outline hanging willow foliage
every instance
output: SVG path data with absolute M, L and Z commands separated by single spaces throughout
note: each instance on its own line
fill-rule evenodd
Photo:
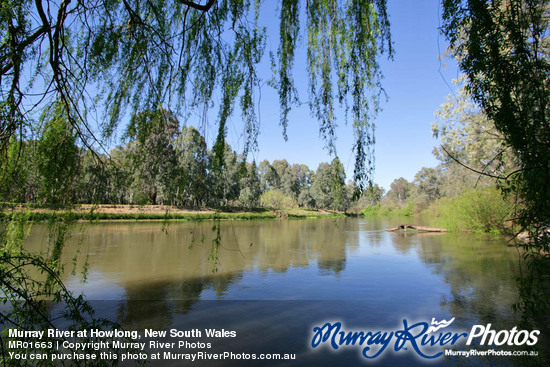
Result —
M 194 110 L 204 117 L 211 108 L 218 108 L 217 120 L 218 134 L 214 148 L 221 166 L 225 143 L 227 121 L 238 105 L 245 125 L 245 154 L 256 146 L 259 127 L 256 109 L 261 78 L 258 71 L 265 52 L 268 30 L 258 22 L 262 5 L 259 0 L 163 1 L 159 0 L 31 1 L 3 0 L 0 13 L 0 89 L 0 149 L 5 154 L 10 137 L 17 135 L 23 141 L 33 123 L 33 113 L 54 100 L 65 109 L 82 143 L 90 147 L 112 137 L 125 115 L 166 108 L 177 114 Z M 281 112 L 280 120 L 285 138 L 290 108 L 299 100 L 292 75 L 302 22 L 306 29 L 307 64 L 305 68 L 309 76 L 309 103 L 313 116 L 320 121 L 320 133 L 329 151 L 333 154 L 336 127 L 335 104 L 351 107 L 356 153 L 355 178 L 360 186 L 369 180 L 373 167 L 374 126 L 372 120 L 379 107 L 381 73 L 377 59 L 386 50 L 392 54 L 385 0 L 310 1 L 282 0 L 278 7 L 280 14 L 280 40 L 277 54 L 275 87 L 279 93 Z

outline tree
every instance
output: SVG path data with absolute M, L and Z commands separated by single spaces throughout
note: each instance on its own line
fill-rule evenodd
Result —
M 457 57 L 460 67 L 467 77 L 467 88 L 475 102 L 479 104 L 489 119 L 494 122 L 495 128 L 504 136 L 505 140 L 519 160 L 518 170 L 499 177 L 504 192 L 511 192 L 522 200 L 518 206 L 519 224 L 529 232 L 531 241 L 526 250 L 533 273 L 548 273 L 548 254 L 550 250 L 550 233 L 547 229 L 550 224 L 550 130 L 548 119 L 550 108 L 550 93 L 549 20 L 548 13 L 550 6 L 549 0 L 532 1 L 522 0 L 498 0 L 489 2 L 478 0 L 444 0 L 443 25 L 442 30 L 450 42 L 451 51 Z M 523 309 L 542 303 L 523 298 Z M 541 291 L 538 298 L 548 301 L 547 292 Z
M 265 192 L 269 190 L 274 190 L 280 186 L 280 181 L 277 172 L 270 163 L 266 159 L 259 164 L 258 169 L 260 177 L 261 185 L 262 192 Z
M 482 173 L 494 176 L 504 175 L 512 169 L 516 168 L 515 158 L 502 133 L 497 130 L 492 120 L 488 119 L 486 115 L 474 102 L 463 84 L 463 78 L 459 78 L 453 81 L 459 86 L 456 92 L 447 96 L 447 101 L 441 105 L 435 114 L 436 120 L 432 125 L 433 136 L 440 140 L 441 146 L 434 151 L 434 155 L 446 166 L 457 163 Z
M 342 210 L 347 209 L 346 205 L 347 199 L 345 181 L 345 173 L 343 167 L 337 157 L 330 164 L 326 163 L 321 163 L 316 172 L 310 191 L 311 195 L 315 201 L 315 205 L 319 208 Z
M 93 203 L 97 204 L 108 203 L 112 200 L 109 196 L 113 187 L 111 173 L 106 164 L 98 164 L 95 156 L 91 151 L 87 150 L 80 155 L 80 173 L 78 177 L 78 187 L 75 198 L 77 202 L 86 204 Z M 100 157 L 103 161 L 107 162 L 107 157 Z
M 241 180 L 240 185 L 240 189 L 239 200 L 244 206 L 248 208 L 252 208 L 258 206 L 261 193 L 261 188 L 260 181 L 257 170 L 255 160 L 251 163 L 246 165 L 246 174 Z
M 344 168 L 337 156 L 331 163 L 331 174 L 332 178 L 331 189 L 333 196 L 334 201 L 333 204 L 333 208 L 339 210 L 346 210 L 348 206 L 348 199 L 345 181 L 346 176 Z
M 206 143 L 204 139 L 196 129 L 192 126 L 188 127 L 184 126 L 175 141 L 174 146 L 178 162 L 177 171 L 177 187 L 178 192 L 177 197 L 184 205 L 193 205 L 197 206 L 205 203 L 207 194 L 207 177 L 208 155 Z
M 34 140 L 22 142 L 12 137 L 7 149 L 6 159 L 3 165 L 3 171 L 0 172 L 0 200 L 8 202 L 16 201 L 21 203 L 30 202 L 36 202 L 38 198 L 38 193 L 40 181 L 37 164 L 37 142 Z
M 187 109 L 210 109 L 215 91 L 219 89 L 217 140 L 213 150 L 221 166 L 225 146 L 226 124 L 238 101 L 245 123 L 245 155 L 255 144 L 259 128 L 255 110 L 257 91 L 262 82 L 257 68 L 264 55 L 268 32 L 259 22 L 260 3 L 255 1 L 209 0 L 205 3 L 183 0 L 161 2 L 129 0 L 120 1 L 56 2 L 52 0 L 31 2 L 4 0 L 0 14 L 0 76 L 1 80 L 0 121 L 0 153 L 4 156 L 10 138 L 32 119 L 31 112 L 46 106 L 52 97 L 66 111 L 73 111 L 68 120 L 82 143 L 91 147 L 97 135 L 91 119 L 95 105 L 102 136 L 110 138 L 129 108 L 132 115 L 162 108 L 178 112 Z M 302 3 L 297 0 L 284 0 L 280 6 L 279 46 L 273 69 L 275 77 L 272 83 L 279 95 L 281 108 L 281 123 L 285 137 L 289 113 L 298 96 L 292 75 L 295 53 L 300 39 L 301 19 L 305 20 L 307 36 L 307 72 L 309 76 L 309 103 L 311 111 L 320 122 L 320 131 L 329 151 L 333 154 L 336 120 L 334 111 L 336 102 L 351 110 L 355 142 L 356 160 L 354 178 L 361 185 L 369 180 L 373 165 L 374 126 L 371 122 L 379 107 L 381 73 L 377 59 L 385 51 L 391 57 L 392 51 L 385 0 L 335 2 L 327 0 Z M 34 76 L 29 79 L 22 77 L 27 70 Z
M 110 151 L 110 159 L 107 163 L 107 167 L 111 178 L 111 184 L 109 189 L 110 195 L 110 202 L 117 204 L 126 204 L 132 202 L 130 187 L 131 187 L 133 171 L 131 149 L 127 149 L 133 145 L 127 145 L 124 147 L 116 147 Z
M 217 207 L 230 205 L 236 205 L 241 191 L 240 182 L 241 178 L 246 175 L 246 165 L 243 157 L 234 152 L 227 143 L 225 146 L 224 160 L 221 167 L 214 151 L 209 152 L 208 186 L 210 191 L 208 195 L 209 204 Z
M 42 179 L 40 185 L 39 197 L 49 204 L 52 204 L 56 206 L 65 205 L 71 202 L 74 191 L 75 180 L 79 167 L 79 149 L 76 144 L 76 135 L 73 128 L 69 123 L 69 119 L 58 103 L 44 111 L 43 118 L 45 122 L 45 127 L 37 148 L 38 171 Z
M 374 206 L 378 204 L 383 198 L 385 193 L 385 189 L 376 184 L 368 187 L 363 193 L 358 201 L 357 206 L 362 209 L 367 206 Z
M 285 158 L 280 160 L 274 160 L 271 164 L 276 174 L 273 184 L 274 189 L 279 191 L 288 196 L 293 197 L 295 183 L 295 179 L 290 171 L 288 162 Z
M 324 163 L 320 163 L 316 171 L 315 178 L 312 184 L 311 189 L 311 195 L 315 202 L 316 208 L 330 208 L 333 203 L 333 198 L 331 190 L 332 185 L 331 172 L 331 168 L 328 163 L 322 162 Z
M 425 207 L 430 203 L 438 199 L 442 196 L 442 174 L 440 168 L 430 168 L 422 167 L 415 175 L 413 183 L 412 194 L 413 200 L 417 206 Z
M 407 180 L 402 177 L 394 180 L 390 185 L 390 190 L 387 194 L 388 197 L 397 202 L 401 205 L 405 204 L 407 199 L 410 195 L 411 185 Z
M 179 120 L 167 110 L 162 111 L 151 111 L 143 112 L 133 116 L 125 132 L 125 136 L 129 141 L 129 147 L 132 161 L 133 177 L 132 187 L 133 201 L 139 204 L 149 203 L 154 205 L 158 203 L 172 203 L 174 198 L 171 194 L 175 192 L 176 154 L 174 147 L 174 141 L 179 129 Z

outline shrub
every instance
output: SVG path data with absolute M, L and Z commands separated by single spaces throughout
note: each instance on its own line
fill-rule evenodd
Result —
M 459 195 L 451 198 L 445 198 L 438 201 L 434 206 L 433 213 L 438 216 L 442 226 L 450 230 L 492 233 L 504 233 L 508 230 L 505 224 L 511 213 L 511 206 L 502 196 L 499 190 L 493 187 L 481 187 L 483 188 L 470 189 Z
M 291 209 L 297 207 L 297 203 L 293 198 L 275 190 L 270 190 L 260 195 L 260 204 L 262 207 L 266 207 L 274 209 Z

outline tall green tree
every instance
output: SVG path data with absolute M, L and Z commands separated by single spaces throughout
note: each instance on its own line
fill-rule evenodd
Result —
M 311 186 L 311 195 L 315 201 L 316 207 L 320 208 L 342 210 L 346 210 L 347 197 L 345 181 L 345 172 L 341 163 L 336 157 L 330 164 L 326 163 L 321 163 L 318 168 L 315 174 L 315 178 Z
M 405 204 L 410 195 L 411 188 L 411 184 L 407 180 L 402 177 L 394 180 L 390 185 L 390 190 L 387 194 L 387 197 L 401 205 Z
M 177 170 L 176 174 L 177 196 L 178 200 L 184 205 L 192 205 L 196 206 L 203 205 L 207 198 L 207 179 L 208 153 L 206 143 L 204 139 L 199 132 L 192 126 L 184 126 L 175 141 L 174 146 L 177 159 Z
M 131 188 L 133 197 L 132 201 L 139 204 L 171 204 L 175 198 L 173 196 L 176 191 L 176 168 L 177 162 L 174 142 L 179 130 L 179 121 L 172 113 L 166 110 L 160 111 L 148 111 L 139 113 L 133 116 L 125 133 L 132 160 L 133 179 Z
M 269 190 L 273 190 L 277 189 L 280 185 L 280 180 L 278 176 L 277 172 L 268 160 L 264 160 L 259 164 L 258 169 L 260 177 L 262 191 L 265 192 Z
M 512 192 L 522 201 L 518 208 L 519 222 L 523 228 L 529 231 L 531 242 L 526 248 L 532 271 L 545 273 L 549 272 L 550 233 L 547 229 L 550 225 L 550 127 L 548 122 L 550 110 L 550 81 L 549 12 L 550 4 L 549 0 L 497 0 L 489 2 L 478 0 L 444 0 L 443 25 L 442 30 L 450 42 L 451 50 L 458 60 L 460 67 L 467 77 L 467 87 L 469 92 L 498 130 L 519 160 L 519 170 L 500 178 L 504 192 Z M 524 299 L 526 308 L 542 303 Z M 539 298 L 549 303 L 547 292 L 541 292 Z
M 37 161 L 38 163 L 37 148 L 38 144 L 35 140 L 29 141 L 21 141 L 13 137 L 8 146 L 2 171 L 0 171 L 0 200 L 7 202 L 18 202 L 22 203 L 31 202 L 36 202 L 38 198 L 39 185 L 41 179 L 38 172 Z
M 42 118 L 45 124 L 43 133 L 38 143 L 37 152 L 37 159 L 38 171 L 41 178 L 39 196 L 45 203 L 57 206 L 68 204 L 72 202 L 75 188 L 77 183 L 75 178 L 79 169 L 80 156 L 78 147 L 76 144 L 76 133 L 73 127 L 69 122 L 69 118 L 65 111 L 60 104 L 55 104 L 44 112 Z
M 258 206 L 261 193 L 261 188 L 260 179 L 258 174 L 256 164 L 254 160 L 251 164 L 246 163 L 246 174 L 242 179 L 241 177 L 239 200 L 245 207 L 249 208 L 253 208 Z

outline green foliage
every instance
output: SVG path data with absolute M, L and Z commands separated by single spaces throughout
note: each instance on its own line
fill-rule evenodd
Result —
M 74 190 L 74 180 L 79 168 L 79 149 L 76 144 L 76 134 L 69 122 L 69 118 L 59 103 L 55 105 L 46 111 L 42 117 L 45 121 L 45 128 L 37 148 L 37 159 L 38 171 L 42 179 L 39 195 L 45 202 L 55 205 L 66 205 Z
M 381 214 L 381 205 L 382 204 L 378 203 L 374 205 L 368 205 L 358 213 L 364 217 L 369 217 L 376 216 Z
M 423 167 L 416 174 L 413 182 L 414 186 L 412 187 L 410 201 L 414 203 L 416 208 L 420 210 L 428 206 L 432 202 L 438 199 L 442 196 L 443 176 L 441 172 L 441 167 L 433 168 L 427 168 Z
M 547 255 L 550 251 L 550 236 L 547 229 L 550 225 L 550 172 L 550 130 L 548 126 L 548 112 L 550 108 L 550 51 L 549 16 L 550 2 L 546 0 L 534 1 L 521 0 L 475 1 L 445 0 L 442 30 L 450 42 L 451 50 L 458 60 L 460 67 L 467 77 L 467 89 L 474 99 L 504 138 L 507 146 L 511 148 L 518 160 L 518 170 L 500 177 L 502 191 L 518 199 L 518 221 L 521 227 L 529 232 L 530 242 L 525 247 L 531 269 L 530 276 L 538 276 L 550 274 L 550 265 Z M 550 306 L 548 296 L 538 300 Z M 547 294 L 548 288 L 537 293 Z M 545 265 L 539 268 L 540 258 Z M 543 282 L 526 282 L 533 284 L 543 284 Z M 534 314 L 535 310 L 525 310 Z M 532 302 L 523 302 L 526 306 Z
M 370 205 L 361 210 L 360 214 L 365 217 L 376 216 L 380 215 L 383 216 L 412 216 L 415 212 L 415 205 L 410 201 L 403 206 L 398 206 L 387 203 L 381 202 L 374 205 Z
M 179 120 L 168 111 L 146 111 L 133 116 L 125 134 L 126 138 L 130 140 L 131 148 L 129 149 L 131 162 L 132 190 L 136 196 L 136 202 L 143 204 L 148 202 L 152 204 L 173 202 L 176 183 L 176 152 L 173 145 L 175 136 L 179 133 Z
M 5 161 L 0 162 L 0 198 L 6 200 L 22 202 L 36 201 L 38 194 L 39 179 L 37 169 L 36 142 L 32 141 L 23 143 L 12 137 L 7 149 L 7 153 Z
M 317 206 L 323 208 L 329 208 L 337 210 L 346 210 L 349 205 L 345 182 L 345 173 L 342 165 L 338 158 L 335 158 L 330 164 L 326 163 L 321 163 L 316 171 L 310 192 Z
M 335 103 L 351 107 L 356 153 L 355 179 L 361 186 L 370 179 L 373 163 L 374 127 L 372 120 L 379 108 L 381 74 L 378 59 L 386 50 L 391 57 L 392 51 L 385 0 L 355 1 L 323 1 L 307 2 L 304 7 L 298 0 L 286 0 L 278 7 L 280 23 L 277 56 L 271 57 L 275 79 L 261 75 L 259 65 L 264 58 L 268 32 L 259 22 L 261 10 L 270 6 L 255 0 L 234 1 L 228 0 L 209 1 L 205 4 L 191 1 L 168 2 L 127 0 L 123 1 L 61 2 L 48 1 L 42 2 L 3 2 L 0 14 L 0 75 L 2 79 L 0 107 L 0 153 L 4 159 L 9 139 L 17 132 L 26 129 L 28 107 L 39 109 L 54 101 L 61 102 L 65 111 L 72 111 L 67 120 L 81 139 L 92 136 L 88 146 L 97 143 L 89 116 L 97 114 L 103 137 L 112 137 L 123 117 L 163 108 L 180 114 L 191 110 L 205 117 L 207 110 L 217 108 L 217 138 L 213 150 L 219 166 L 223 165 L 227 121 L 238 107 L 243 115 L 245 140 L 243 156 L 256 146 L 259 129 L 256 108 L 259 88 L 267 78 L 279 94 L 283 132 L 285 136 L 291 106 L 299 100 L 292 75 L 301 26 L 307 31 L 307 62 L 304 66 L 309 77 L 310 109 L 320 122 L 320 132 L 330 152 L 334 153 Z M 215 95 L 220 95 L 219 103 L 213 103 Z M 31 78 L 22 77 L 28 70 Z
M 297 207 L 297 203 L 293 198 L 275 190 L 269 190 L 261 195 L 259 200 L 261 206 L 274 209 L 292 209 Z
M 479 187 L 481 188 L 470 189 L 458 196 L 441 199 L 430 210 L 438 219 L 442 226 L 450 230 L 499 234 L 504 234 L 510 232 L 510 227 L 507 223 L 511 216 L 511 210 L 512 206 L 502 196 L 499 190 L 493 187 Z
M 374 126 L 372 119 L 379 109 L 379 98 L 382 91 L 380 82 L 381 75 L 376 58 L 377 54 L 384 51 L 384 44 L 387 40 L 390 56 L 392 52 L 391 43 L 389 39 L 389 22 L 385 9 L 385 1 L 356 1 L 341 3 L 325 0 L 308 3 L 307 15 L 308 23 L 308 38 L 307 59 L 310 76 L 310 108 L 321 124 L 320 133 L 324 139 L 330 152 L 334 151 L 335 128 L 334 93 L 339 103 L 348 108 L 348 99 L 352 100 L 351 105 L 354 134 L 356 139 L 354 148 L 356 157 L 353 181 L 362 189 L 370 182 L 374 160 Z M 338 76 L 334 82 L 332 74 Z M 333 83 L 337 86 L 334 92 Z
M 458 87 L 456 92 L 447 96 L 446 100 L 435 113 L 436 121 L 432 126 L 433 135 L 441 141 L 441 146 L 434 151 L 435 157 L 445 165 L 455 164 L 457 160 L 465 166 L 482 173 L 497 177 L 505 174 L 516 167 L 516 159 L 510 148 L 506 143 L 505 138 L 495 127 L 494 123 L 475 103 L 464 85 L 464 76 L 453 81 Z
M 176 176 L 177 194 L 177 201 L 184 205 L 191 205 L 198 206 L 205 202 L 208 194 L 207 187 L 207 177 L 208 155 L 206 143 L 204 139 L 194 127 L 190 126 L 184 126 L 174 143 L 174 147 L 177 160 Z
M 247 208 L 253 208 L 258 206 L 261 193 L 260 179 L 257 172 L 256 163 L 252 162 L 251 164 L 247 164 L 247 171 L 245 177 L 242 178 L 240 184 L 241 189 L 239 196 L 239 201 Z
M 71 223 L 66 216 L 52 216 L 51 246 L 49 254 L 31 254 L 24 249 L 23 244 L 30 231 L 30 212 L 24 211 L 13 215 L 10 221 L 2 221 L 0 235 L 0 286 L 2 293 L 0 300 L 5 305 L 0 312 L 0 321 L 3 331 L 0 335 L 0 343 L 6 347 L 10 339 L 7 334 L 7 328 L 15 328 L 22 330 L 42 331 L 53 328 L 76 331 L 81 330 L 115 328 L 120 326 L 96 316 L 89 304 L 80 296 L 75 296 L 66 288 L 61 280 L 62 268 L 59 264 L 60 249 Z M 10 352 L 27 354 L 34 353 L 54 354 L 58 352 L 55 343 L 48 346 L 47 342 L 54 342 L 58 339 L 46 336 L 41 339 L 29 338 L 25 339 L 30 346 L 23 349 L 9 348 Z M 96 360 L 72 360 L 71 366 L 97 366 L 110 365 L 113 361 L 101 361 L 98 352 L 85 343 L 98 340 L 89 336 L 77 339 L 85 348 L 77 350 L 79 353 L 96 354 Z M 7 366 L 54 366 L 54 362 L 48 359 L 42 360 L 17 360 L 8 357 L 8 350 L 4 347 L 0 351 L 0 362 Z M 118 352 L 113 347 L 103 351 Z M 68 352 L 78 352 L 69 347 Z

